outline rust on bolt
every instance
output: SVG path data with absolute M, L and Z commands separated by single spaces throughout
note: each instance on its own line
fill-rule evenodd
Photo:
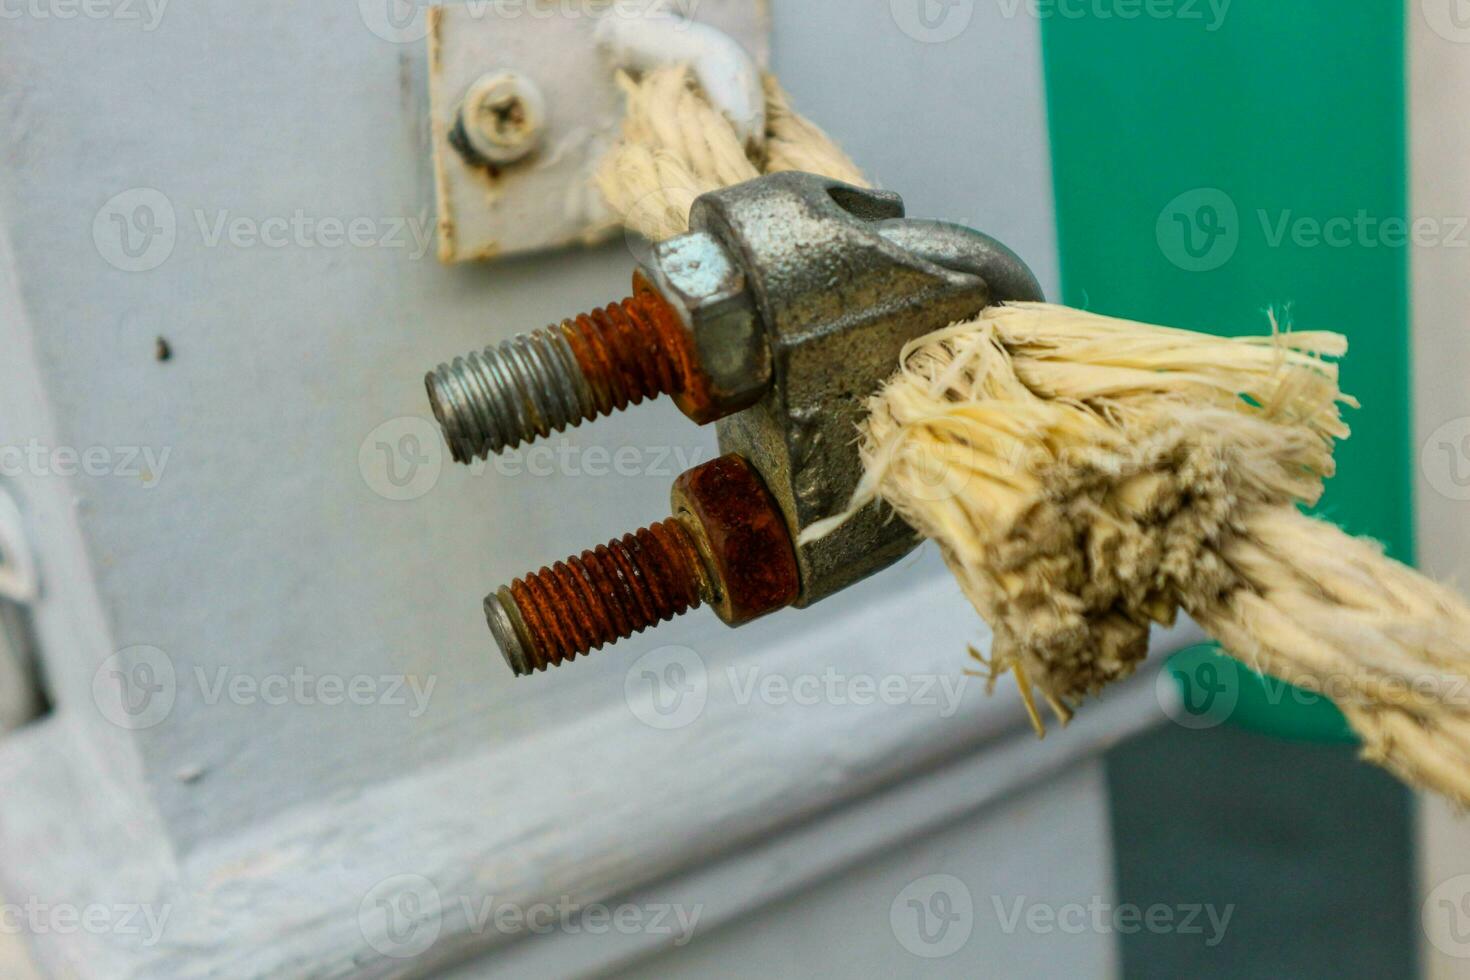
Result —
M 487 597 L 484 611 L 508 664 L 519 676 L 545 670 L 661 623 L 706 602 L 730 625 L 740 625 L 794 603 L 801 587 L 793 542 L 773 497 L 749 463 L 739 456 L 726 456 L 685 473 L 673 486 L 674 517 L 518 580 Z
M 696 418 L 710 413 L 711 390 L 678 314 L 641 272 L 635 272 L 633 297 L 565 321 L 561 327 L 602 415 L 621 410 L 668 393 L 684 413 Z

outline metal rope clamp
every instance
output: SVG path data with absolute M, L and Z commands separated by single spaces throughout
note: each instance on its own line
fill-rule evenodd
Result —
M 682 476 L 675 486 L 673 519 L 517 581 L 485 600 L 490 624 L 511 667 L 522 674 L 556 665 L 662 621 L 706 600 L 732 626 L 787 606 L 806 607 L 889 566 L 918 545 L 916 532 L 876 503 L 818 541 L 798 543 L 803 530 L 843 508 L 863 475 L 856 436 L 866 402 L 897 369 L 904 344 L 1000 302 L 1043 299 L 1040 287 L 1021 259 L 994 239 L 959 225 L 905 218 L 901 197 L 802 173 L 780 173 L 703 195 L 692 205 L 689 233 L 655 246 L 630 299 L 442 366 L 427 377 L 431 402 L 457 460 L 484 456 L 665 392 L 700 425 L 716 421 L 722 458 Z

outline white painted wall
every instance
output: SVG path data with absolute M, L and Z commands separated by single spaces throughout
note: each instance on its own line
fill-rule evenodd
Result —
M 621 686 L 621 657 L 600 657 L 558 676 L 516 683 L 497 661 L 479 609 L 484 592 L 529 569 L 665 515 L 673 466 L 636 478 L 510 477 L 445 465 L 434 489 L 407 504 L 383 499 L 362 476 L 358 450 L 384 422 L 427 413 L 420 376 L 441 360 L 623 294 L 633 261 L 620 246 L 481 267 L 446 268 L 405 248 L 210 247 L 209 233 L 222 218 L 366 217 L 388 234 L 399 220 L 432 221 L 423 45 L 390 43 L 370 32 L 353 1 L 299 7 L 171 4 L 152 33 L 128 22 L 23 18 L 9 23 L 1 116 L 9 126 L 0 209 L 6 216 L 31 359 L 7 361 L 7 374 L 37 372 L 59 446 L 147 447 L 171 454 L 157 487 L 119 478 L 21 480 L 23 494 L 60 500 L 85 559 L 100 629 L 76 638 L 49 620 L 51 679 L 61 700 L 89 699 L 97 667 L 118 649 L 143 644 L 165 651 L 181 677 L 310 672 L 436 675 L 431 711 L 418 720 L 399 712 L 277 711 L 205 704 L 197 683 L 184 684 L 168 721 L 135 740 L 148 790 L 182 850 L 292 805 L 359 788 L 383 772 L 525 733 L 553 714 L 587 709 Z M 889 187 L 909 193 L 913 212 L 966 220 L 1010 243 L 1057 287 L 1035 21 L 978 22 L 949 44 L 922 44 L 903 34 L 882 4 L 863 12 L 835 2 L 775 5 L 777 65 L 798 99 Z M 158 268 L 130 273 L 110 266 L 93 241 L 94 219 L 112 196 L 156 188 L 176 212 L 176 244 Z M 714 441 L 665 404 L 570 433 L 571 446 L 663 450 L 711 456 Z M 707 613 L 660 633 L 660 642 L 689 642 L 713 627 Z M 35 420 L 16 411 L 17 442 L 36 434 Z M 154 360 L 155 336 L 168 337 L 175 359 Z M 58 577 L 57 602 L 69 601 L 75 580 Z M 188 784 L 174 778 L 181 768 L 204 776 Z
M 1093 761 L 1045 785 L 885 853 L 813 889 L 771 905 L 739 923 L 678 950 L 634 965 L 622 977 L 699 978 L 737 975 L 773 978 L 836 977 L 932 978 L 964 976 L 1105 978 L 1119 974 L 1116 938 L 1105 931 L 1077 930 L 1075 916 L 1068 918 L 1065 931 L 1040 919 L 1038 928 L 1027 928 L 1032 908 L 1090 907 L 1115 901 L 1105 778 L 1101 761 Z

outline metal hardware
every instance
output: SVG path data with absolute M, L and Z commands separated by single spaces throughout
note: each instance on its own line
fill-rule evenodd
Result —
M 425 379 L 431 405 L 457 461 L 481 458 L 667 393 L 690 418 L 703 425 L 754 404 L 770 385 L 771 357 L 764 330 L 742 272 L 714 237 L 693 233 L 658 247 L 652 282 L 641 270 L 633 275 L 633 297 L 442 365 Z
M 485 74 L 471 86 L 458 110 L 456 124 L 450 135 L 451 140 L 469 164 L 491 166 L 512 164 L 524 158 L 538 147 L 545 120 L 545 104 L 539 89 L 526 77 L 512 70 Z
M 705 602 L 729 625 L 742 625 L 793 603 L 800 587 L 792 542 L 777 505 L 750 464 L 739 456 L 728 455 L 683 474 L 671 492 L 674 517 L 519 580 L 485 598 L 485 608 L 490 627 L 510 667 L 518 676 L 546 670 L 681 614 Z
M 430 114 L 438 208 L 439 256 L 444 262 L 468 261 L 597 241 L 618 227 L 590 180 L 592 170 L 617 137 L 625 102 L 613 79 L 619 69 L 638 70 L 676 62 L 689 64 L 707 92 L 754 148 L 764 139 L 764 100 L 760 74 L 768 60 L 770 19 L 766 0 L 700 0 L 696 3 L 626 3 L 598 0 L 571 8 L 554 0 L 529 0 L 514 4 L 443 4 L 428 8 Z
M 781 518 L 787 544 L 845 505 L 863 474 L 855 437 L 865 401 L 895 370 L 904 343 L 1000 302 L 1043 298 L 1037 282 L 1020 258 L 989 237 L 958 225 L 905 219 L 902 198 L 807 174 L 783 173 L 704 195 L 691 208 L 691 232 L 655 247 L 649 267 L 635 274 L 635 298 L 441 367 L 427 379 L 431 401 L 457 458 L 468 460 L 666 392 L 697 423 L 717 421 L 721 451 L 744 460 L 758 476 Z M 799 588 L 789 604 L 806 607 L 892 564 L 918 544 L 914 532 L 877 503 L 819 541 L 794 547 Z M 547 583 L 541 594 L 569 598 L 590 573 L 568 565 L 559 592 Z M 511 634 L 502 591 L 499 607 L 487 607 L 503 648 Z M 655 602 L 637 629 L 673 615 Z M 621 571 L 631 580 L 654 581 L 650 573 L 625 564 Z M 584 635 L 601 643 L 629 633 L 600 629 Z M 608 584 L 590 587 L 613 595 Z

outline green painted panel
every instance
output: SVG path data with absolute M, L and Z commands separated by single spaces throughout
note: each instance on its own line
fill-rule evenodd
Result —
M 1411 444 L 1406 197 L 1404 5 L 1380 0 L 1347 3 L 1316 0 L 1105 0 L 1077 3 L 1035 6 L 1042 21 L 1065 303 L 1103 312 L 1197 329 L 1234 333 L 1263 330 L 1265 309 L 1285 310 L 1299 329 L 1334 329 L 1348 335 L 1353 346 L 1344 368 L 1344 387 L 1361 399 L 1364 409 L 1351 415 L 1354 437 L 1338 450 L 1339 470 L 1320 511 L 1353 532 L 1379 538 L 1400 559 L 1412 560 Z M 1340 720 L 1329 715 L 1319 734 L 1340 730 Z M 1282 704 L 1276 712 L 1307 710 Z

